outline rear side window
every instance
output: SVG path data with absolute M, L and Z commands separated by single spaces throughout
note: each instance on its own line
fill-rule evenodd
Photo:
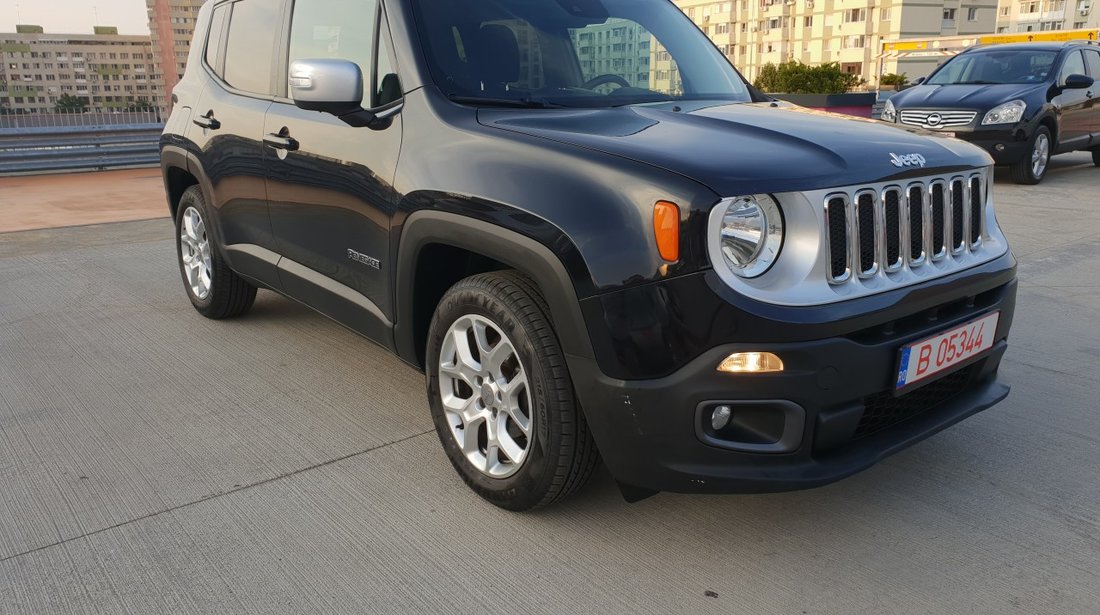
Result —
M 1074 50 L 1066 58 L 1059 73 L 1058 84 L 1064 85 L 1068 77 L 1073 74 L 1077 74 L 1086 75 L 1086 71 L 1083 58 L 1080 51 Z
M 240 0 L 232 5 L 226 50 L 223 79 L 231 86 L 244 91 L 264 95 L 272 95 L 271 81 L 275 55 L 274 47 L 277 33 L 281 31 L 280 14 L 283 0 Z
M 372 98 L 371 83 L 373 51 L 375 44 L 375 29 L 378 0 L 298 0 L 294 3 L 289 50 L 289 62 L 311 59 L 340 59 L 354 62 L 360 67 L 364 79 L 363 104 L 369 105 Z
M 1094 50 L 1090 49 L 1084 51 L 1088 63 L 1089 75 L 1095 79 L 1100 80 L 1100 50 Z
M 209 68 L 221 77 L 223 73 L 223 68 L 220 63 L 222 50 L 221 49 L 223 38 L 225 20 L 229 12 L 229 5 L 223 5 L 214 10 L 211 20 L 205 53 L 205 61 Z

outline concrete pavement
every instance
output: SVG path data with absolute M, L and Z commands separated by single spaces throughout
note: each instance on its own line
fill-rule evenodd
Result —
M 1097 198 L 1100 174 L 1084 154 L 1056 158 L 1048 180 L 1039 187 L 1015 187 L 1003 176 L 995 187 L 1000 219 L 1021 262 L 1018 316 L 1001 374 L 1015 388 L 1007 401 L 853 478 L 819 490 L 764 496 L 658 496 L 632 506 L 623 502 L 605 472 L 567 503 L 528 515 L 506 513 L 480 501 L 456 477 L 431 430 L 421 375 L 362 338 L 286 299 L 262 291 L 251 315 L 235 321 L 208 322 L 193 311 L 180 288 L 168 219 L 0 235 L 0 613 L 304 613 L 326 612 L 538 613 L 1095 613 L 1100 611 L 1100 420 L 1096 383 L 1100 341 L 1100 212 Z

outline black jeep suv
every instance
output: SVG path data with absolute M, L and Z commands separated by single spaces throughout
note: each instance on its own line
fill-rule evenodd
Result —
M 1091 148 L 1094 163 L 1100 167 L 1100 86 L 1093 81 L 1100 78 L 1100 44 L 1086 42 L 1066 43 L 1027 43 L 973 47 L 944 63 L 925 80 L 891 98 L 884 109 L 883 120 L 947 133 L 980 146 L 991 154 L 997 164 L 1010 165 L 1014 181 L 1025 184 L 1038 184 L 1045 175 L 1051 155 Z
M 522 510 L 556 501 L 582 485 L 601 457 L 630 500 L 661 490 L 688 492 L 760 492 L 806 488 L 838 480 L 1002 400 L 1009 389 L 996 378 L 1015 307 L 1015 261 L 994 216 L 989 155 L 966 143 L 780 105 L 758 97 L 701 32 L 668 0 L 215 0 L 202 7 L 191 53 L 162 142 L 162 164 L 185 290 L 199 313 L 214 319 L 248 312 L 259 286 L 298 300 L 378 343 L 426 373 L 428 401 L 444 451 L 473 490 L 499 506 Z

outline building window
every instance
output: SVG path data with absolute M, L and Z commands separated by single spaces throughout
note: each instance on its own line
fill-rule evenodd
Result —
M 969 7 L 967 10 L 967 21 L 972 22 L 977 21 L 977 7 Z
M 803 26 L 806 28 L 811 28 L 813 25 L 813 17 L 812 15 L 810 16 L 805 16 Z
M 953 27 L 956 15 L 957 9 L 951 8 L 945 8 L 943 11 L 943 27 Z
M 1022 2 L 1020 12 L 1022 14 L 1033 14 L 1039 12 L 1039 1 L 1030 1 L 1028 2 Z M 1031 31 L 1030 29 L 1026 31 Z
M 856 8 L 854 9 L 849 9 L 844 11 L 844 16 L 843 21 L 846 23 L 863 22 L 866 18 L 866 8 Z
M 1000 16 L 1006 17 L 1010 16 L 1010 7 L 1005 6 L 1007 7 L 1001 7 L 1000 10 Z

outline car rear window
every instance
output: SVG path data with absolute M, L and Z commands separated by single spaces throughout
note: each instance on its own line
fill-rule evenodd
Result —
M 233 87 L 248 92 L 265 95 L 272 95 L 272 77 L 276 36 L 282 29 L 279 19 L 283 0 L 241 0 L 233 4 L 225 55 L 224 80 Z

